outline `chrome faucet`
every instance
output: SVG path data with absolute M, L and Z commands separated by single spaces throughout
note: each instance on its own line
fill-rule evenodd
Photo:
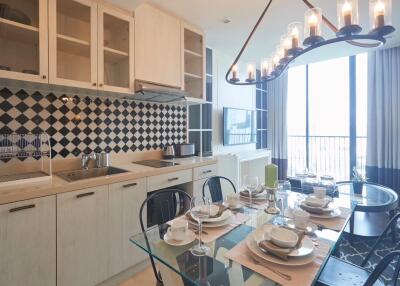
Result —
M 96 160 L 97 157 L 95 153 L 90 153 L 92 154 L 83 154 L 81 160 L 81 165 L 82 169 L 87 170 L 88 170 L 88 165 L 90 160 Z

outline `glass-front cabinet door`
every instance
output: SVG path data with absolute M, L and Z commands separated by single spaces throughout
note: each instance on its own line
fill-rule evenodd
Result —
M 97 80 L 97 2 L 90 0 L 49 0 L 49 59 L 50 83 L 54 84 L 86 88 L 97 89 L 98 85 Z
M 5 78 L 38 82 L 48 82 L 48 32 L 47 13 L 48 5 L 47 0 L 0 0 L 0 78 Z
M 99 89 L 114 92 L 130 92 L 134 90 L 134 23 L 132 14 L 120 12 L 115 9 L 111 9 L 103 5 L 99 5 L 98 12 L 98 25 L 99 29 L 98 34 L 98 75 Z

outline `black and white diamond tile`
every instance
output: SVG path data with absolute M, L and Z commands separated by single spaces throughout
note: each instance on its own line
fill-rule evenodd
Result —
M 88 153 L 93 151 L 98 152 L 104 151 L 117 153 L 147 150 L 161 148 L 167 144 L 180 143 L 186 141 L 186 108 L 181 106 L 173 106 L 138 102 L 116 99 L 107 99 L 86 97 L 82 98 L 75 96 L 69 98 L 62 94 L 31 92 L 23 90 L 14 90 L 10 88 L 0 88 L 0 134 L 19 133 L 23 134 L 31 132 L 38 133 L 43 131 L 51 136 L 52 156 L 58 158 L 80 156 L 82 152 Z

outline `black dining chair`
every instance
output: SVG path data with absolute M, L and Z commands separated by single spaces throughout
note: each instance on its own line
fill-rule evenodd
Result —
M 379 245 L 386 236 L 390 230 L 394 230 L 400 216 L 399 213 L 390 220 L 381 236 L 377 240 L 360 265 L 360 266 L 350 263 L 334 257 L 330 257 L 319 278 L 317 285 L 322 285 L 326 286 L 335 285 L 351 285 L 370 286 L 385 285 L 385 283 L 380 280 L 380 276 L 391 263 L 395 261 L 395 267 L 391 279 L 392 283 L 390 285 L 395 286 L 399 284 L 398 281 L 400 269 L 400 254 L 399 245 L 392 251 L 381 259 L 381 260 L 377 265 L 372 272 L 364 268 Z
M 171 220 L 186 213 L 190 208 L 191 196 L 183 190 L 175 189 L 165 189 L 153 193 L 144 200 L 140 208 L 139 215 L 141 228 L 145 238 L 148 250 L 151 247 L 147 237 L 146 232 L 147 225 L 144 225 L 144 217 L 154 225 L 158 225 L 159 227 Z M 153 257 L 149 254 L 150 261 L 152 266 L 155 277 L 157 280 L 157 285 L 163 285 L 161 274 L 157 270 Z M 151 205 L 153 211 L 150 213 L 144 212 L 145 207 Z M 159 228 L 161 238 L 168 229 Z
M 205 181 L 203 185 L 202 192 L 203 197 L 206 196 L 206 189 L 207 185 L 209 190 L 212 202 L 218 202 L 223 201 L 223 197 L 221 183 L 224 181 L 229 182 L 229 183 L 232 187 L 233 192 L 236 193 L 236 189 L 232 181 L 229 179 L 225 177 L 221 176 L 212 176 Z

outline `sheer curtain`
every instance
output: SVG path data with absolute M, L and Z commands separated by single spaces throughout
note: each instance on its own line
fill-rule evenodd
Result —
M 287 153 L 287 103 L 288 81 L 288 75 L 286 71 L 285 73 L 275 80 L 267 83 L 268 105 L 269 108 L 268 113 L 268 122 L 267 124 L 269 132 L 268 147 L 272 153 L 272 162 L 279 166 L 279 179 L 285 179 L 287 175 L 288 160 Z
M 367 156 L 366 169 L 368 178 L 372 181 L 389 187 L 400 193 L 400 47 L 390 49 L 380 50 L 370 53 L 368 57 L 368 105 Z

